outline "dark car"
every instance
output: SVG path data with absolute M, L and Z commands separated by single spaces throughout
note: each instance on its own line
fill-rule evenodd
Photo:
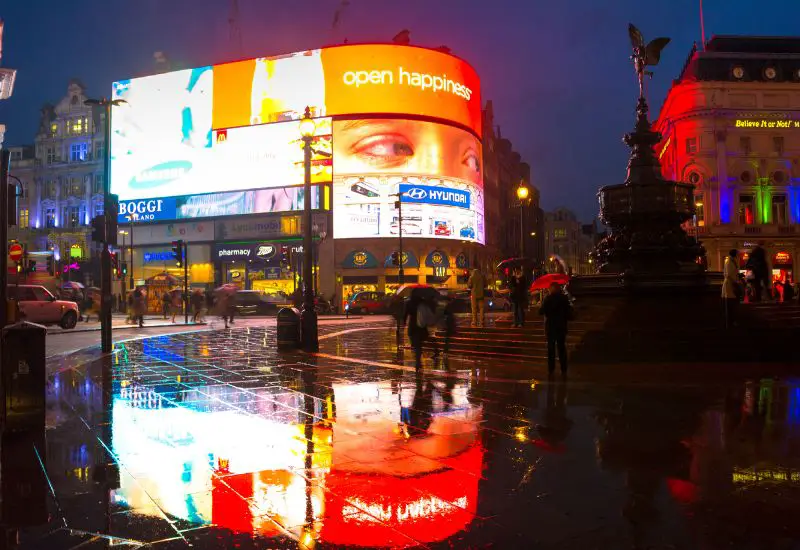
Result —
M 272 301 L 268 300 L 264 294 L 258 291 L 238 291 L 235 295 L 235 306 L 236 314 L 241 316 L 254 315 L 273 315 L 277 313 L 279 305 Z
M 363 291 L 355 294 L 345 305 L 346 310 L 350 313 L 373 314 L 382 313 L 386 313 L 385 304 L 385 294 L 381 292 L 367 291 Z

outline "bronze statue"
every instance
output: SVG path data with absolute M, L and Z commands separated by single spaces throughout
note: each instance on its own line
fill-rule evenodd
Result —
M 652 77 L 654 73 L 646 70 L 646 66 L 654 66 L 658 64 L 661 52 L 670 41 L 670 38 L 662 37 L 654 39 L 645 46 L 643 35 L 633 24 L 629 24 L 628 30 L 634 53 L 630 56 L 633 61 L 639 84 L 640 97 L 644 97 L 644 75 Z

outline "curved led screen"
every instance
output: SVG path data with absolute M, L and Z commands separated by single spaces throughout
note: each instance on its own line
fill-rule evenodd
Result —
M 408 236 L 435 237 L 484 242 L 481 136 L 481 101 L 477 73 L 463 60 L 439 51 L 407 45 L 345 45 L 270 58 L 259 58 L 114 82 L 112 98 L 126 102 L 112 109 L 111 163 L 110 186 L 126 209 L 119 214 L 125 219 L 130 208 L 151 208 L 138 220 L 144 222 L 192 217 L 273 212 L 296 209 L 302 202 L 296 190 L 275 192 L 303 184 L 303 156 L 298 121 L 307 105 L 315 118 L 316 130 L 312 143 L 312 184 L 333 184 L 335 238 L 396 236 L 401 229 Z M 402 195 L 405 209 L 401 221 L 394 208 L 397 193 Z

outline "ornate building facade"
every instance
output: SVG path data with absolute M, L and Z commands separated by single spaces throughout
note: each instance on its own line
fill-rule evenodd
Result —
M 18 200 L 18 225 L 10 231 L 10 237 L 25 245 L 28 260 L 35 262 L 36 271 L 57 269 L 91 257 L 90 222 L 93 217 L 102 213 L 103 163 L 105 149 L 102 120 L 93 120 L 92 109 L 85 105 L 85 87 L 76 79 L 68 84 L 66 95 L 56 104 L 43 107 L 34 146 L 11 147 L 11 174 L 17 178 L 22 187 L 22 193 Z
M 748 252 L 757 244 L 764 243 L 775 279 L 795 278 L 793 273 L 800 251 L 800 38 L 720 36 L 711 39 L 702 52 L 693 47 L 680 75 L 669 90 L 655 127 L 663 136 L 658 149 L 665 178 L 694 184 L 697 214 L 688 231 L 697 235 L 707 249 L 709 269 L 720 271 L 729 249 L 740 250 L 740 267 L 746 261 Z

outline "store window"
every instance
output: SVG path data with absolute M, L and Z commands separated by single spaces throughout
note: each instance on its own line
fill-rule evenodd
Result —
M 18 221 L 19 227 L 23 229 L 29 227 L 29 209 L 24 208 L 19 210 Z
M 87 156 L 88 154 L 88 144 L 84 142 L 80 143 L 75 143 L 71 145 L 70 150 L 70 162 L 76 162 L 88 160 Z
M 56 213 L 55 208 L 47 208 L 45 212 L 45 228 L 52 228 L 56 227 Z
M 775 136 L 772 138 L 773 144 L 773 152 L 779 156 L 782 156 L 784 152 L 784 137 L 780 136 Z
M 739 206 L 738 210 L 739 218 L 739 224 L 744 225 L 751 225 L 755 223 L 755 205 L 754 196 L 749 194 L 743 194 L 739 196 Z
M 746 136 L 744 136 L 739 138 L 740 148 L 743 155 L 750 155 L 752 151 L 751 138 Z
M 695 212 L 696 225 L 699 227 L 704 227 L 705 224 L 704 219 L 704 207 L 705 209 L 704 200 L 704 193 L 696 193 L 695 196 L 695 200 L 696 214 Z
M 783 225 L 788 225 L 788 216 L 787 199 L 786 195 L 777 194 L 772 196 L 772 223 Z
M 695 154 L 697 151 L 697 139 L 696 137 L 686 138 L 686 153 L 689 154 Z

